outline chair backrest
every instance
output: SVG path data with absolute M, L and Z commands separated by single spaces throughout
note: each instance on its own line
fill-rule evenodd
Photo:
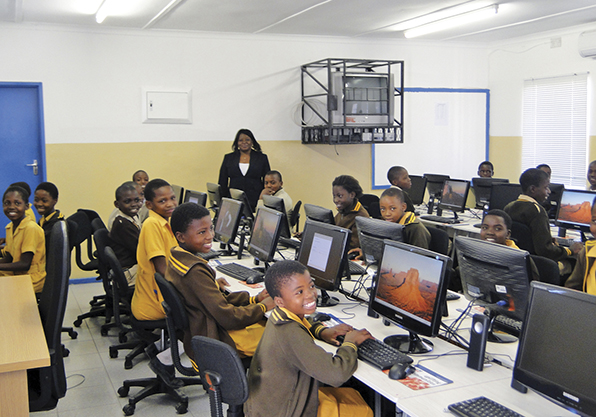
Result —
M 222 401 L 227 404 L 232 405 L 239 405 L 244 403 L 248 398 L 248 386 L 245 369 L 235 349 L 225 343 L 218 340 L 200 336 L 194 336 L 192 339 L 192 345 L 196 363 L 203 381 L 207 380 L 206 376 L 210 374 L 215 374 L 219 376 Z
M 563 282 L 561 282 L 561 277 L 559 267 L 557 262 L 548 258 L 536 255 L 530 255 L 531 258 L 535 265 L 537 269 L 539 274 L 540 282 L 550 283 L 556 285 L 563 285 Z
M 106 294 L 110 294 L 111 288 L 110 283 L 110 279 L 109 274 L 110 266 L 107 259 L 105 255 L 105 248 L 111 245 L 111 240 L 109 237 L 109 233 L 106 228 L 100 228 L 93 233 L 93 237 L 95 244 L 97 248 L 98 270 L 103 283 L 104 289 L 106 292 Z
M 106 225 L 100 217 L 96 217 L 98 218 L 94 218 L 91 222 L 91 224 L 93 232 L 94 232 L 101 229 L 107 229 Z
M 300 199 L 294 206 L 290 217 L 289 220 L 290 227 L 292 228 L 296 227 L 296 232 L 298 232 L 298 224 L 300 216 L 300 210 L 302 205 L 302 201 Z
M 449 236 L 447 232 L 443 230 L 439 229 L 435 227 L 428 227 L 431 237 L 429 248 L 429 250 L 445 255 L 449 256 Z
M 372 194 L 362 194 L 360 198 L 358 199 L 363 206 L 368 211 L 369 208 L 371 203 L 378 203 L 380 198 L 376 195 Z
M 91 221 L 84 210 L 79 209 L 77 212 L 68 217 L 67 221 L 70 223 L 77 223 L 76 231 L 73 235 L 73 239 L 70 243 L 71 246 L 75 248 L 75 259 L 78 267 L 83 270 L 88 271 L 96 270 L 98 267 L 98 260 L 93 256 L 94 249 L 92 237 L 93 229 L 92 231 Z M 82 249 L 84 242 L 86 242 L 88 263 L 83 262 Z
M 377 219 L 382 219 L 382 216 L 380 210 L 380 206 L 379 202 L 372 202 L 367 209 L 368 212 L 371 217 Z
M 127 299 L 129 292 L 129 288 L 127 280 L 123 270 L 113 250 L 110 246 L 105 246 L 104 252 L 107 263 L 109 266 L 111 282 L 113 288 L 114 304 L 121 300 L 123 301 Z
M 519 248 L 527 251 L 531 254 L 536 254 L 530 228 L 527 225 L 513 220 L 511 230 L 511 237 L 516 241 Z

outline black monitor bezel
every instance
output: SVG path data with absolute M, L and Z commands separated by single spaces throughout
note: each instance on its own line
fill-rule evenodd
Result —
M 243 206 L 244 204 L 240 201 L 232 199 L 226 198 L 222 198 L 219 213 L 216 224 L 214 229 L 215 239 L 220 242 L 226 244 L 232 244 L 235 240 L 240 223 L 242 215 Z M 228 203 L 238 207 L 238 212 L 235 218 L 233 218 L 233 226 L 231 236 L 223 235 L 221 232 L 221 227 L 220 225 L 223 220 L 225 213 L 225 207 Z
M 335 219 L 332 210 L 319 206 L 311 204 L 304 204 L 304 209 L 306 217 L 311 220 L 333 225 L 335 224 Z
M 266 207 L 259 207 L 256 214 L 250 238 L 247 249 L 250 254 L 260 261 L 265 262 L 272 262 L 274 257 L 282 228 L 283 223 L 287 223 L 285 214 L 276 210 Z M 259 226 L 259 218 L 265 213 L 276 217 L 276 223 L 274 233 L 269 248 L 263 248 L 256 246 L 254 241 L 256 228 Z
M 517 200 L 519 196 L 522 192 L 520 184 L 510 183 L 500 183 L 496 184 L 493 184 L 491 188 L 491 194 L 489 202 L 489 210 L 498 209 L 503 209 L 510 202 Z M 497 206 L 496 205 L 497 202 L 502 203 L 496 198 L 502 197 L 496 193 L 495 194 L 495 190 L 500 190 L 500 189 L 509 191 L 505 194 L 508 196 L 514 196 L 511 200 L 507 201 L 504 205 L 501 204 Z
M 386 239 L 401 242 L 403 242 L 404 225 L 383 220 L 359 216 L 355 218 L 355 223 L 358 231 L 360 244 L 363 254 L 364 259 L 367 264 L 375 263 L 380 264 L 383 248 L 383 241 Z
M 472 189 L 473 187 L 476 203 L 476 208 L 483 208 L 485 204 L 489 204 L 493 184 L 508 184 L 510 179 L 499 178 L 475 177 L 472 180 Z
M 470 187 L 470 182 L 466 180 L 457 179 L 449 178 L 444 181 L 442 194 L 439 202 L 438 207 L 443 210 L 449 210 L 455 213 L 460 212 L 465 212 L 467 199 Z M 459 205 L 450 204 L 444 202 L 445 194 L 445 187 L 448 182 L 460 183 L 465 185 L 465 190 L 462 203 Z
M 286 220 L 285 224 L 286 225 L 282 224 L 281 232 L 281 236 L 285 238 L 291 238 L 290 228 L 284 201 L 282 198 L 274 196 L 263 195 L 262 200 L 263 198 L 263 204 L 264 206 L 280 212 L 286 214 Z
M 399 326 L 411 332 L 422 336 L 433 337 L 437 336 L 439 331 L 442 319 L 442 307 L 445 301 L 448 284 L 448 277 L 452 261 L 450 257 L 405 243 L 388 240 L 384 240 L 384 246 L 389 246 L 423 256 L 435 259 L 442 262 L 441 275 L 433 308 L 432 318 L 430 323 L 426 323 L 403 314 L 396 309 L 392 309 L 376 301 L 376 297 L 381 270 L 383 263 L 382 259 L 377 273 L 373 279 L 373 290 L 370 296 L 369 303 L 369 309 Z M 384 247 L 383 252 L 383 257 L 386 256 Z
M 231 188 L 229 190 L 231 198 L 240 201 L 244 203 L 243 208 L 243 216 L 246 220 L 253 221 L 254 219 L 254 214 L 251 207 L 246 194 L 243 190 Z
M 185 189 L 184 187 L 177 185 L 173 184 L 169 184 L 172 189 L 175 195 L 177 200 L 177 204 L 180 205 L 184 201 Z
M 199 197 L 199 202 L 195 204 L 197 204 L 201 205 L 205 208 L 208 197 L 207 193 L 187 189 L 185 192 L 184 197 L 184 203 L 190 202 L 190 198 L 194 195 L 198 197 Z
M 434 174 L 426 173 L 422 176 L 427 179 L 426 186 L 427 190 L 430 196 L 438 197 L 442 193 L 445 180 L 450 179 L 450 175 L 438 174 Z
M 336 291 L 338 290 L 348 262 L 347 254 L 351 235 L 351 230 L 327 223 L 315 221 L 307 219 L 305 225 L 302 235 L 302 240 L 298 254 L 297 261 L 306 266 L 316 286 L 322 290 L 331 291 Z M 309 266 L 306 257 L 310 252 L 312 245 L 312 238 L 316 232 L 329 235 L 333 233 L 340 244 L 339 251 L 333 259 L 328 262 L 328 266 L 331 265 L 334 269 L 329 272 L 327 270 L 323 273 L 316 269 Z M 322 276 L 326 273 L 331 277 Z
M 211 207 L 220 207 L 221 205 L 222 196 L 221 187 L 219 184 L 215 183 L 208 183 L 210 182 L 206 183 L 207 193 Z
M 424 176 L 410 175 L 410 177 L 412 184 L 411 188 L 408 190 L 403 190 L 408 193 L 413 205 L 421 205 L 424 201 L 425 192 L 427 187 L 427 180 Z
M 588 196 L 590 196 L 589 201 L 591 208 L 593 202 L 596 197 L 596 192 L 585 190 L 568 189 L 564 189 L 561 196 L 557 210 L 557 214 L 555 220 L 555 225 L 556 225 L 565 229 L 574 229 L 579 230 L 586 233 L 590 231 L 590 222 L 586 223 L 579 223 L 566 220 L 562 220 L 559 218 L 560 216 L 561 203 L 563 202 L 563 198 L 565 194 L 582 194 Z

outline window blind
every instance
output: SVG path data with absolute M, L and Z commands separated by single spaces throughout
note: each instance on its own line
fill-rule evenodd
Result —
M 586 185 L 588 132 L 587 131 L 587 89 L 588 73 L 559 77 L 525 80 L 523 94 L 523 127 L 522 166 L 524 170 L 546 162 L 552 170 L 551 183 L 563 183 L 568 188 L 584 189 Z

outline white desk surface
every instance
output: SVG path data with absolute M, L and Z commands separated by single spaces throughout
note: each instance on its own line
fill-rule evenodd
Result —
M 482 373 L 466 367 L 467 354 L 464 350 L 439 338 L 430 338 L 435 345 L 433 352 L 425 355 L 410 355 L 414 360 L 414 366 L 422 360 L 422 365 L 444 377 L 453 381 L 453 383 L 422 390 L 413 390 L 398 381 L 389 379 L 387 375 L 363 361 L 359 361 L 359 366 L 354 376 L 380 394 L 396 403 L 397 407 L 410 416 L 434 416 L 441 415 L 449 404 L 483 395 L 488 397 L 526 416 L 573 416 L 569 412 L 534 393 L 522 394 L 510 387 L 512 373 L 511 369 L 517 350 L 517 343 L 507 344 L 488 343 L 487 352 L 505 363 L 507 367 L 494 364 L 485 367 Z M 367 328 L 378 340 L 393 334 L 406 334 L 406 331 L 394 325 L 388 326 L 383 325 L 382 320 L 368 317 L 366 305 L 347 300 L 341 293 L 331 293 L 341 301 L 337 306 L 317 309 L 318 311 L 331 314 L 356 328 Z M 448 325 L 461 313 L 457 310 L 465 309 L 467 302 L 463 296 L 459 300 L 448 302 L 450 315 L 442 320 Z M 218 272 L 218 277 L 225 277 L 230 284 L 230 291 L 246 290 L 255 295 L 265 287 L 260 283 L 251 288 Z M 253 267 L 252 257 L 245 256 L 241 261 L 235 258 L 219 258 L 220 263 L 234 262 Z M 470 320 L 468 317 L 458 331 L 465 339 L 469 339 Z M 336 348 L 321 341 L 316 342 L 329 352 L 335 352 Z M 344 283 L 346 288 L 354 285 L 354 281 Z M 292 256 L 285 251 L 284 256 L 290 260 Z M 448 354 L 438 358 L 434 355 Z

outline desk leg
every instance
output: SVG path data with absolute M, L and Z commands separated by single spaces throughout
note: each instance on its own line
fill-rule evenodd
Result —
M 381 406 L 381 394 L 375 391 L 374 398 L 374 416 L 377 417 L 382 417 L 381 411 L 382 413 Z
M 27 370 L 20 370 L 18 371 L 0 373 L 0 417 L 29 417 L 29 412 Z

